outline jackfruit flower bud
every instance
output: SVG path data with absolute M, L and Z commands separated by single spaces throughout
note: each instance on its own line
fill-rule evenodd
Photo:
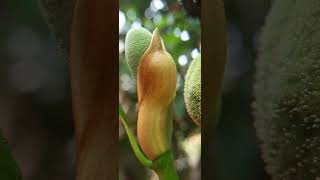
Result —
M 137 130 L 138 140 L 142 150 L 149 159 L 154 160 L 162 154 L 169 150 L 171 146 L 172 126 L 172 103 L 175 97 L 176 87 L 176 76 L 177 72 L 175 63 L 173 59 L 166 49 L 157 29 L 154 30 L 150 44 L 148 48 L 143 55 L 138 68 L 137 81 L 138 98 L 139 102 L 138 125 Z

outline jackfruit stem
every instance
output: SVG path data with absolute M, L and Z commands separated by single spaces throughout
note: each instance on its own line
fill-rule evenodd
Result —
M 171 151 L 168 151 L 164 153 L 156 160 L 155 160 L 152 168 L 155 170 L 159 178 L 159 180 L 179 180 L 176 169 L 174 164 L 174 160 Z

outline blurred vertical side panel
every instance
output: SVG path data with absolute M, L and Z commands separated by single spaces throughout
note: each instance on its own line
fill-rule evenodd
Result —
M 201 91 L 202 129 L 202 146 L 201 153 L 202 171 L 201 173 L 202 179 L 209 180 L 215 179 L 214 178 L 215 169 L 214 164 L 215 159 L 213 149 L 215 138 L 215 131 L 219 122 L 219 112 L 222 83 L 226 58 L 226 42 L 225 19 L 224 4 L 223 0 L 203 0 L 201 6 L 201 32 L 202 36 L 201 47 L 201 59 L 202 63 L 201 78 L 202 87 Z
M 118 86 L 118 2 L 105 0 L 77 0 L 74 11 L 71 30 L 70 49 L 70 67 L 73 105 L 73 109 L 75 117 L 76 145 L 77 152 L 76 163 L 76 180 L 105 180 L 118 179 Z

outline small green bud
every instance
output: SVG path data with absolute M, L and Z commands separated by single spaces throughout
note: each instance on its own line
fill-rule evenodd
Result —
M 134 78 L 136 79 L 137 77 L 138 67 L 140 63 L 141 58 L 148 48 L 150 44 L 152 35 L 148 30 L 142 27 L 137 27 L 139 28 L 133 28 L 129 30 L 126 36 L 125 43 L 125 56 L 131 72 Z
M 201 126 L 201 56 L 198 56 L 197 58 L 192 61 L 188 69 L 185 80 L 184 93 L 184 97 L 186 105 L 187 111 L 188 112 L 190 116 L 197 125 Z

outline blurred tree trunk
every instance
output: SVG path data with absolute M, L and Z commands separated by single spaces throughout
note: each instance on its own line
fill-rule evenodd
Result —
M 228 20 L 232 23 L 237 25 L 240 29 L 244 37 L 244 40 L 246 47 L 253 48 L 253 39 L 256 34 L 256 33 L 261 31 L 261 27 L 263 26 L 265 22 L 265 18 L 270 8 L 272 1 L 270 0 L 224 0 L 225 2 L 226 15 Z
M 118 16 L 118 4 L 113 1 L 89 0 L 77 0 L 74 11 L 71 31 L 70 48 L 70 65 L 73 107 L 75 119 L 77 161 L 76 180 L 105 180 L 118 179 L 118 112 L 117 108 L 118 96 Z
M 201 49 L 202 67 L 201 74 L 202 88 L 201 92 L 202 96 L 201 100 L 202 116 L 202 150 L 201 154 L 202 158 L 202 175 L 203 179 L 211 180 L 214 176 L 213 166 L 215 157 L 213 157 L 213 147 L 216 123 L 218 119 L 217 108 L 219 105 L 219 98 L 221 93 L 224 69 L 226 58 L 226 40 L 225 19 L 224 4 L 223 0 L 208 0 L 202 2 L 201 17 L 202 34 Z

